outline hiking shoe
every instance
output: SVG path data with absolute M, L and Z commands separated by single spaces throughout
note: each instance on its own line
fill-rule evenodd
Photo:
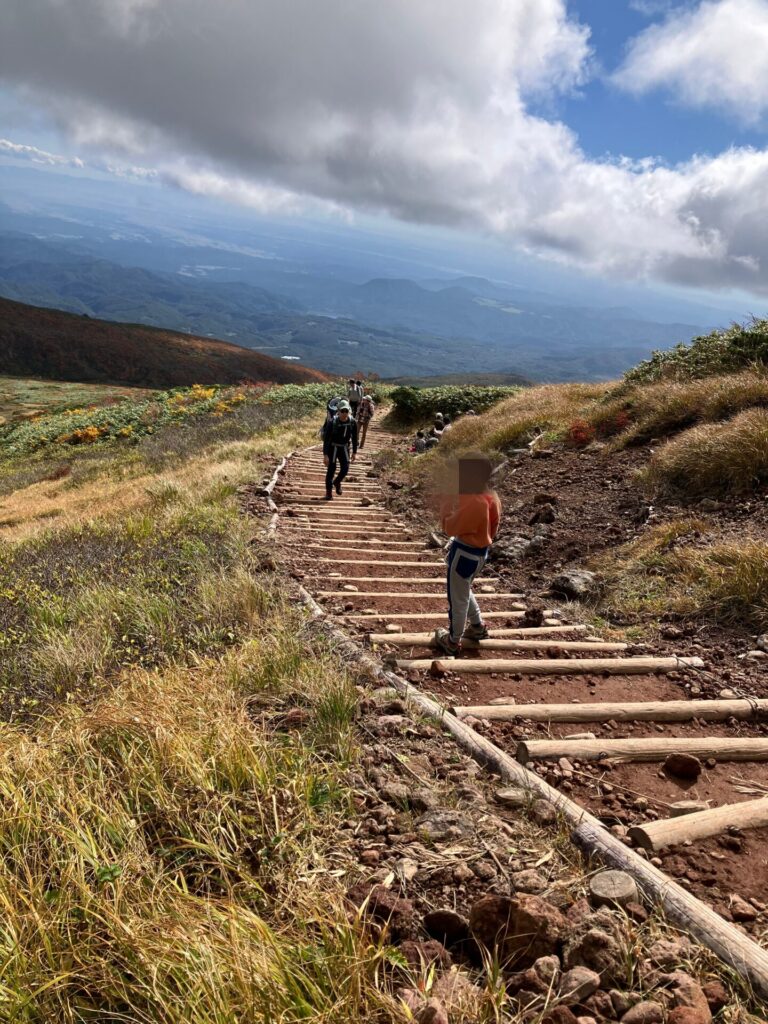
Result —
M 336 494 L 338 495 L 342 495 L 342 487 L 340 482 L 336 482 L 334 486 L 335 486 Z
M 448 630 L 442 628 L 436 630 L 433 639 L 434 646 L 444 654 L 455 657 L 459 655 L 461 651 L 461 642 L 453 641 Z
M 490 638 L 489 637 L 489 630 L 485 623 L 478 624 L 469 624 L 464 631 L 463 638 L 478 641 Z
M 333 494 L 331 490 L 327 490 L 323 500 L 329 501 L 333 499 Z

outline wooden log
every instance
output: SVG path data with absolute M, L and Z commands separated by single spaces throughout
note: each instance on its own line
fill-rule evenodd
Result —
M 731 828 L 746 829 L 768 826 L 768 796 L 757 799 L 728 804 L 690 814 L 663 819 L 631 827 L 628 836 L 636 843 L 645 849 L 654 851 L 680 844 L 688 840 L 693 841 L 720 834 Z
M 664 673 L 686 667 L 699 667 L 703 664 L 700 659 L 672 657 L 666 658 L 639 657 L 635 658 L 536 659 L 424 659 L 398 661 L 397 667 L 402 669 L 429 670 L 434 664 L 437 671 L 449 671 L 457 673 L 486 674 L 494 673 L 536 675 L 560 674 L 564 675 L 606 673 L 611 675 Z
M 371 565 L 402 567 L 414 567 L 423 568 L 430 565 L 439 565 L 442 563 L 436 562 L 414 561 L 369 560 L 364 564 Z M 352 559 L 330 558 L 323 557 L 316 559 L 317 562 L 330 563 L 336 565 L 354 565 L 360 567 L 361 559 Z
M 518 742 L 516 757 L 523 763 L 532 760 L 550 760 L 565 757 L 571 760 L 593 761 L 605 758 L 627 762 L 661 762 L 671 753 L 685 753 L 704 759 L 711 757 L 724 761 L 768 761 L 768 739 L 718 737 L 684 738 L 670 736 L 630 739 L 600 739 L 592 741 L 558 740 L 530 740 Z
M 373 620 L 380 619 L 394 620 L 401 619 L 432 619 L 436 621 L 442 621 L 445 617 L 445 613 L 436 612 L 399 613 L 378 612 L 366 615 L 349 614 L 345 613 L 345 617 L 351 620 L 369 619 Z M 510 618 L 522 618 L 525 613 L 521 610 L 513 611 L 496 611 L 484 613 L 484 619 L 499 618 L 503 619 Z M 427 668 L 433 664 L 434 659 L 425 661 Z M 452 665 L 454 661 L 446 662 Z
M 742 700 L 654 701 L 627 703 L 543 704 L 510 705 L 506 698 L 496 698 L 487 705 L 458 707 L 453 710 L 460 717 L 473 717 L 500 720 L 510 720 L 521 718 L 537 721 L 569 722 L 637 721 L 670 722 L 688 721 L 695 718 L 710 721 L 721 721 L 733 717 L 744 720 L 768 715 L 768 700 Z M 602 645 L 583 644 L 584 647 L 602 647 Z
M 759 994 L 768 998 L 768 952 L 636 852 L 607 830 L 594 816 L 463 722 L 448 713 L 446 709 L 396 674 L 386 670 L 343 632 L 327 620 L 322 609 L 303 588 L 299 588 L 299 596 L 309 610 L 311 616 L 337 646 L 340 654 L 347 655 L 352 663 L 370 672 L 372 677 L 397 690 L 414 709 L 441 722 L 462 749 L 478 762 L 498 773 L 504 783 L 527 789 L 533 798 L 541 797 L 550 801 L 565 821 L 572 826 L 571 839 L 589 856 L 598 856 L 606 865 L 632 873 L 649 905 L 663 908 L 669 921 L 711 950 L 740 975 L 748 980 Z
M 366 583 L 411 584 L 416 586 L 445 584 L 445 577 L 422 578 L 420 577 L 378 577 L 366 576 L 364 577 L 344 575 L 342 579 L 343 583 Z M 411 596 L 411 591 L 403 591 L 400 596 Z M 323 579 L 327 579 L 327 573 L 321 573 Z M 424 636 L 429 636 L 432 634 L 424 634 Z M 524 595 L 517 595 L 516 596 L 521 597 Z
M 326 597 L 348 596 L 354 598 L 397 598 L 406 597 L 417 600 L 430 599 L 440 599 L 447 600 L 445 591 L 439 592 L 410 592 L 406 594 L 399 592 L 338 591 L 337 591 L 319 591 L 317 596 Z M 502 599 L 506 600 L 519 599 L 522 595 L 510 593 L 494 594 L 479 595 L 485 600 L 493 599 L 497 600 Z M 515 610 L 525 610 L 523 605 L 514 605 Z
M 577 625 L 559 625 L 525 628 L 503 628 L 490 630 L 491 638 L 516 637 L 535 637 L 558 636 L 571 633 L 582 634 L 586 632 L 589 627 L 579 624 Z M 421 632 L 423 633 L 404 633 L 393 637 L 387 634 L 370 634 L 368 639 L 372 642 L 389 642 L 405 646 L 430 646 L 434 639 L 434 633 Z M 380 582 L 385 582 L 388 578 L 381 578 Z M 353 583 L 353 578 L 344 578 Z
M 466 638 L 462 640 L 462 646 L 468 649 L 493 650 L 535 650 L 571 652 L 612 651 L 620 652 L 626 649 L 626 644 L 599 643 L 585 640 L 581 641 L 565 641 L 543 637 L 537 640 L 492 638 L 478 641 Z M 421 643 L 405 640 L 409 633 L 389 638 L 392 643 L 401 646 L 434 646 L 434 635 Z M 501 705 L 510 703 L 506 698 L 499 698 L 498 703 Z M 502 716 L 493 714 L 485 717 L 495 717 L 502 720 Z

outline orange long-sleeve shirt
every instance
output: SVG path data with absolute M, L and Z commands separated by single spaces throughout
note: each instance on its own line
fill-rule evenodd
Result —
M 502 505 L 497 495 L 493 491 L 478 494 L 462 494 L 443 500 L 441 507 L 441 526 L 444 533 L 472 547 L 483 548 L 490 546 L 494 539 L 498 530 Z

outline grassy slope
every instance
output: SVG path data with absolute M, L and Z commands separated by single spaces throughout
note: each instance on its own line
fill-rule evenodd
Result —
M 26 378 L 0 376 L 0 427 L 49 413 L 86 406 L 98 406 L 114 404 L 122 400 L 150 396 L 151 390 L 98 384 L 87 384 Z
M 14 540 L 0 547 L 0 679 L 5 725 L 0 736 L 0 904 L 3 920 L 0 1020 L 34 1022 L 125 1020 L 169 1024 L 302 1019 L 397 1020 L 399 1010 L 375 983 L 385 951 L 368 944 L 350 919 L 331 869 L 339 824 L 353 806 L 345 772 L 356 757 L 350 726 L 355 702 L 353 683 L 287 604 L 267 552 L 251 541 L 255 525 L 239 515 L 236 488 L 270 469 L 283 450 L 314 440 L 318 416 L 314 402 L 295 405 L 288 423 L 279 420 L 289 407 L 271 406 L 273 425 L 237 438 L 221 436 L 222 420 L 201 413 L 192 443 L 159 467 L 151 447 L 106 446 L 83 480 L 23 486 L 7 496 L 20 518 Z M 64 510 L 52 527 L 32 518 L 39 503 L 54 500 Z M 302 708 L 308 724 L 299 734 L 284 723 L 286 711 Z
M 279 383 L 299 383 L 326 379 L 323 373 L 277 359 L 225 342 L 183 334 L 158 328 L 104 321 L 0 299 L 0 349 L 4 371 L 19 376 L 39 376 L 62 380 L 131 384 L 153 388 L 215 383 L 234 384 L 246 379 Z

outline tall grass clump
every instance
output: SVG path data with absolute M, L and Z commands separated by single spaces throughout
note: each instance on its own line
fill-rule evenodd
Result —
M 654 496 L 676 496 L 689 499 L 749 493 L 768 482 L 768 410 L 757 408 L 746 410 L 727 422 L 697 426 L 686 431 L 655 452 L 642 476 L 644 486 Z
M 541 434 L 551 437 L 564 436 L 573 421 L 582 414 L 583 410 L 605 393 L 607 384 L 562 384 L 523 389 L 512 397 L 498 404 L 481 416 L 461 418 L 443 438 L 439 448 L 452 452 L 470 448 L 488 451 L 503 451 L 525 444 Z
M 6 727 L 0 750 L 0 909 L 2 913 L 0 1020 L 36 1024 L 78 1024 L 85 1021 L 130 1021 L 145 1024 L 210 1024 L 214 1022 L 399 1020 L 397 1006 L 376 986 L 387 949 L 369 942 L 350 914 L 332 870 L 339 825 L 351 809 L 351 794 L 341 776 L 333 739 L 348 720 L 355 689 L 324 651 L 305 649 L 299 690 L 289 674 L 272 675 L 264 692 L 254 688 L 250 680 L 266 681 L 263 659 L 266 648 L 294 646 L 302 628 L 289 611 L 265 621 L 265 636 L 218 663 L 206 661 L 196 668 L 135 673 L 86 712 L 70 705 L 40 723 L 33 736 Z M 302 700 L 323 734 L 328 752 L 268 721 L 286 697 Z M 338 692 L 330 698 L 324 681 L 333 672 Z
M 667 351 L 655 351 L 649 359 L 642 362 L 625 374 L 625 381 L 629 384 L 643 384 L 665 379 L 685 380 L 706 377 L 711 375 L 736 372 L 749 367 L 768 367 L 768 319 L 754 318 L 744 324 L 734 323 L 726 329 L 716 330 L 706 335 L 697 337 L 687 344 L 680 344 Z
M 493 407 L 503 400 L 518 392 L 520 388 L 512 386 L 480 386 L 472 385 L 462 386 L 445 385 L 434 387 L 422 387 L 400 386 L 391 390 L 390 396 L 394 406 L 393 411 L 394 417 L 404 423 L 424 422 L 433 418 L 438 411 L 453 416 L 472 410 L 477 413 L 481 413 Z
M 700 423 L 718 422 L 748 408 L 768 406 L 768 372 L 751 369 L 742 372 L 692 380 L 670 380 L 629 388 L 621 386 L 592 407 L 586 419 L 595 431 L 603 436 L 619 434 L 622 444 L 637 444 L 668 435 Z

